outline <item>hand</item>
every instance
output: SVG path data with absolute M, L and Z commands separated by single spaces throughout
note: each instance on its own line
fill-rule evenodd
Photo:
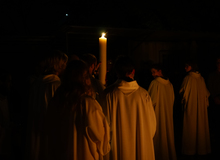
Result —
M 96 65 L 95 70 L 98 70 L 101 64 L 101 62 L 100 62 Z

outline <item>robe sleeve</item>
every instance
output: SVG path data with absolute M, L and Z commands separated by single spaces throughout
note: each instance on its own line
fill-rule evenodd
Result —
M 102 155 L 106 155 L 110 150 L 110 145 L 109 143 L 110 139 L 109 130 L 109 126 L 105 117 L 102 111 L 102 110 L 97 109 L 90 112 L 88 114 L 88 125 L 86 128 L 86 133 L 90 141 L 91 141 L 96 144 L 98 152 Z
M 148 110 L 149 115 L 148 119 L 149 118 L 150 129 L 151 137 L 153 138 L 156 132 L 156 125 L 157 125 L 156 121 L 156 117 L 155 112 L 153 107 L 151 98 L 148 92 L 147 93 L 144 98 L 146 101 L 146 106 Z
M 202 78 L 202 81 L 204 85 L 204 91 L 203 91 L 205 95 L 205 103 L 207 104 L 205 104 L 208 108 L 209 104 L 209 99 L 210 93 L 207 87 L 206 86 L 204 78 Z
M 188 99 L 190 91 L 190 80 L 188 76 L 186 76 L 183 81 L 180 89 L 179 93 L 182 97 L 181 103 L 184 105 L 184 109 L 187 109 L 185 108 L 187 103 L 188 103 Z
M 155 80 L 153 80 L 150 85 L 148 91 L 149 94 L 151 98 L 153 107 L 155 108 L 156 104 L 157 104 L 158 92 L 158 85 L 153 81 Z
M 46 88 L 45 89 L 45 101 L 46 107 L 47 107 L 49 103 L 53 96 L 54 96 L 55 92 L 60 85 L 61 84 L 60 81 L 58 81 L 48 84 Z

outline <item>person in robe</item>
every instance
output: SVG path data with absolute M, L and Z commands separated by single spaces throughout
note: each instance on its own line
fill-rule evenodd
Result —
M 81 60 L 73 60 L 68 64 L 64 74 L 61 86 L 59 87 L 52 100 L 48 107 L 47 117 L 47 121 L 48 151 L 48 160 L 102 160 L 104 155 L 106 155 L 110 150 L 110 142 L 109 125 L 103 112 L 101 107 L 97 101 L 92 97 L 92 90 L 89 72 L 88 73 L 88 68 L 85 62 Z
M 179 92 L 182 97 L 183 113 L 184 111 L 183 120 L 182 143 L 182 154 L 187 155 L 205 155 L 211 153 L 210 139 L 209 128 L 208 116 L 207 109 L 209 105 L 209 101 L 208 99 L 210 94 L 206 86 L 204 79 L 198 71 L 198 67 L 196 63 L 193 61 L 188 61 L 185 66 L 185 69 L 187 73 L 182 83 L 181 88 Z
M 58 50 L 53 50 L 48 52 L 45 59 L 41 62 L 41 69 L 42 73 L 39 77 L 35 79 L 30 88 L 29 109 L 28 121 L 27 128 L 27 142 L 26 149 L 27 147 L 26 155 L 27 160 L 40 160 L 44 159 L 45 155 L 46 140 L 45 137 L 45 118 L 48 105 L 58 87 L 60 86 L 61 82 L 60 77 L 66 67 L 66 64 L 68 60 L 68 56 L 64 53 Z
M 162 66 L 158 64 L 154 64 L 151 68 L 152 75 L 154 79 L 150 84 L 148 91 L 148 92 L 151 97 L 155 112 L 157 125 L 156 132 L 154 138 L 155 159 L 158 160 L 176 160 L 176 153 L 174 139 L 173 115 L 174 95 L 174 91 L 173 86 L 167 77 L 165 77 L 163 72 L 162 71 Z
M 94 73 L 97 68 L 97 60 L 96 56 L 90 53 L 86 54 L 84 54 L 81 59 L 87 63 L 89 67 L 89 71 L 91 82 L 92 87 L 94 92 L 94 97 L 101 105 L 101 100 L 103 95 L 103 91 L 105 88 L 104 84 L 102 84 L 99 80 L 95 78 Z
M 150 96 L 144 88 L 140 87 L 134 77 L 135 72 L 134 65 L 130 57 L 126 56 L 119 56 L 116 61 L 114 67 L 118 77 L 118 80 L 113 84 L 105 89 L 104 91 L 106 99 L 105 98 L 106 110 L 106 116 L 110 125 L 111 135 L 111 149 L 110 153 L 106 159 L 119 160 L 155 160 L 154 150 L 153 139 L 156 129 L 156 119 L 155 114 Z

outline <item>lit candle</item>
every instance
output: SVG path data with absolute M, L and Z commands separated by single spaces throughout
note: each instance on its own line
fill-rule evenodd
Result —
M 102 37 L 99 38 L 99 43 L 100 55 L 99 53 L 101 63 L 99 69 L 100 69 L 99 72 L 99 79 L 103 84 L 104 85 L 105 85 L 105 81 L 107 70 L 107 63 L 106 65 L 107 57 L 107 38 L 103 37 L 105 36 L 105 33 L 102 33 Z

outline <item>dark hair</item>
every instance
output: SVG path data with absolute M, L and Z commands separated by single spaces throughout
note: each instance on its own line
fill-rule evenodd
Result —
M 153 68 L 157 70 L 158 72 L 160 69 L 164 78 L 168 78 L 168 72 L 167 68 L 164 64 L 158 63 L 154 63 L 156 64 L 152 64 L 150 68 L 150 69 L 154 69 Z
M 150 69 L 154 69 L 153 68 L 159 71 L 160 69 L 162 72 L 163 69 L 161 68 L 163 68 L 161 64 L 152 64 L 150 68 Z
M 134 68 L 134 64 L 132 60 L 129 56 L 121 55 L 119 56 L 118 56 L 115 62 L 114 68 L 119 78 L 125 78 L 126 76 L 126 74 L 130 74 L 133 70 Z
M 96 63 L 97 61 L 97 60 L 96 56 L 90 53 L 86 53 L 88 54 L 83 54 L 82 58 L 81 59 L 87 63 L 89 67 Z
M 41 62 L 40 65 L 40 69 L 42 74 L 50 74 L 54 73 L 59 72 L 65 69 L 67 61 L 68 61 L 68 56 L 63 52 L 59 50 L 51 50 L 46 53 L 45 52 L 46 56 Z
M 60 104 L 60 106 L 62 106 L 70 108 L 73 110 L 75 110 L 76 106 L 81 102 L 83 96 L 88 95 L 90 95 L 92 91 L 91 90 L 91 85 L 86 82 L 88 80 L 89 80 L 88 66 L 87 65 L 84 61 L 80 60 L 72 60 L 67 66 L 63 75 L 61 86 L 58 88 L 54 96 L 53 100 L 58 104 Z
M 192 69 L 190 70 L 194 72 L 199 71 L 199 68 L 197 64 L 196 60 L 190 59 L 191 60 L 187 60 L 185 64 L 186 65 L 192 66 L 191 67 Z

